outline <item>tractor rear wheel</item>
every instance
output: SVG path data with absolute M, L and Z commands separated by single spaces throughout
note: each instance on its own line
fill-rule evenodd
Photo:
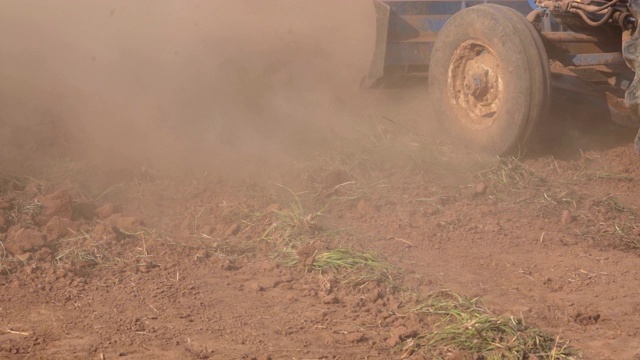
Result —
M 546 115 L 548 109 L 550 89 L 549 65 L 547 55 L 538 34 L 531 24 L 520 14 L 509 8 L 488 4 L 474 6 L 463 10 L 451 17 L 437 37 L 431 56 L 429 72 L 429 85 L 437 116 L 447 130 L 474 149 L 490 154 L 503 155 L 520 149 L 531 133 L 538 120 Z

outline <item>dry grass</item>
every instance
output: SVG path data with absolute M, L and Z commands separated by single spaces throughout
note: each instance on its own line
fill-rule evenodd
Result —
M 329 271 L 341 274 L 344 278 L 344 283 L 354 286 L 358 286 L 365 283 L 372 282 L 383 283 L 393 281 L 390 266 L 381 261 L 381 258 L 377 254 L 369 252 L 358 252 L 344 247 L 320 252 L 314 256 L 310 267 L 315 270 L 320 271 Z
M 388 181 L 373 170 L 375 167 L 373 159 L 360 153 L 351 154 L 336 154 L 316 159 L 308 165 L 305 171 L 304 180 L 314 191 L 314 198 L 328 206 L 341 206 L 354 203 L 389 186 Z
M 481 356 L 485 359 L 527 359 L 531 358 L 555 360 L 572 359 L 574 355 L 567 345 L 560 342 L 558 338 L 553 337 L 533 327 L 527 326 L 522 318 L 495 316 L 477 300 L 462 296 L 449 291 L 441 291 L 427 295 L 427 300 L 413 311 L 437 319 L 433 332 L 407 340 L 400 344 L 397 350 L 405 353 L 420 351 L 430 358 L 443 358 L 452 351 L 458 351 L 470 357 L 475 356 Z
M 626 248 L 633 250 L 640 250 L 640 238 L 638 226 L 634 223 L 628 222 L 617 222 L 612 225 L 615 236 L 619 239 Z
M 290 189 L 283 186 L 279 185 L 283 189 L 287 190 L 293 199 L 288 207 L 282 210 L 278 209 L 273 210 L 270 214 L 266 214 L 264 230 L 261 236 L 258 240 L 267 242 L 271 249 L 273 258 L 289 266 L 295 266 L 298 262 L 296 253 L 299 249 L 310 244 L 322 236 L 322 228 L 318 222 L 325 208 L 318 211 L 307 212 L 303 206 L 299 195 Z
M 494 194 L 498 195 L 502 198 L 506 198 L 511 199 L 514 194 L 521 193 L 530 190 L 534 190 L 542 188 L 547 182 L 544 176 L 535 170 L 522 163 L 518 158 L 512 157 L 500 158 L 494 166 L 487 170 L 482 171 L 476 174 L 476 178 L 487 184 Z
M 593 206 L 603 208 L 603 210 L 608 211 L 622 213 L 627 213 L 631 214 L 634 212 L 632 208 L 628 206 L 622 201 L 615 196 L 609 195 L 605 197 L 594 202 Z
M 25 177 L 20 177 L 15 175 L 2 172 L 0 172 L 0 195 L 5 194 L 8 192 L 24 188 L 26 181 Z
M 73 266 L 93 267 L 94 266 L 107 263 L 114 259 L 109 253 L 106 245 L 92 239 L 91 235 L 81 230 L 74 233 L 73 236 L 58 241 L 57 246 L 57 250 L 54 256 L 54 262 L 58 264 L 67 264 Z

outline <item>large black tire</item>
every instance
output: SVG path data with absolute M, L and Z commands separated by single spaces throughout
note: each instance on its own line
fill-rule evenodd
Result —
M 550 63 L 546 49 L 542 40 L 538 32 L 528 20 L 513 8 L 492 4 L 487 4 L 487 6 L 495 7 L 500 11 L 511 12 L 514 17 L 518 18 L 531 35 L 536 45 L 537 51 L 536 51 L 539 58 L 539 63 L 535 62 L 535 55 L 532 55 L 530 65 L 535 67 L 539 67 L 542 71 L 542 75 L 545 82 L 543 89 L 543 105 L 538 110 L 540 111 L 538 115 L 534 117 L 535 120 L 530 122 L 528 130 L 525 135 L 524 140 L 526 141 L 529 137 L 538 123 L 546 118 L 549 112 L 551 104 L 551 97 L 552 87 Z
M 432 51 L 429 72 L 429 86 L 438 118 L 452 135 L 461 139 L 472 148 L 489 154 L 502 155 L 521 149 L 538 120 L 547 114 L 550 97 L 550 73 L 547 55 L 538 33 L 522 15 L 512 9 L 492 4 L 482 4 L 465 9 L 451 17 L 438 35 Z

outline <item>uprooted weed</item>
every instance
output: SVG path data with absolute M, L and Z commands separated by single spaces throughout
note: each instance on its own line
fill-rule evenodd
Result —
M 297 193 L 287 189 L 293 197 L 293 200 L 288 208 L 281 210 L 274 210 L 271 215 L 271 222 L 266 228 L 261 238 L 270 244 L 274 258 L 288 266 L 301 266 L 306 270 L 325 272 L 341 273 L 345 283 L 355 286 L 371 281 L 382 282 L 386 281 L 391 277 L 389 267 L 381 261 L 376 254 L 368 252 L 359 252 L 348 248 L 340 247 L 332 249 L 328 248 L 330 244 L 339 233 L 323 227 L 318 223 L 326 207 L 318 211 L 306 212 Z
M 0 275 L 7 275 L 10 273 L 13 266 L 8 266 L 7 262 L 16 262 L 17 260 L 9 257 L 6 249 L 2 241 L 0 241 Z
M 84 230 L 72 231 L 72 235 L 57 241 L 55 245 L 55 252 L 52 258 L 56 264 L 62 264 L 81 269 L 92 268 L 96 266 L 114 266 L 120 263 L 125 263 L 140 266 L 153 267 L 157 265 L 153 259 L 153 255 L 150 250 L 153 244 L 159 241 L 168 244 L 171 240 L 155 229 L 140 227 L 132 232 L 115 227 L 110 227 L 118 241 L 127 240 L 136 240 L 130 244 L 135 246 L 118 247 L 113 245 L 113 239 L 109 240 L 105 238 L 91 234 Z
M 387 179 L 381 177 L 374 170 L 374 160 L 360 153 L 355 153 L 348 156 L 342 154 L 324 158 L 310 164 L 305 172 L 304 180 L 314 191 L 314 197 L 316 201 L 334 206 L 339 206 L 356 203 L 362 199 L 389 186 Z
M 468 298 L 449 291 L 441 291 L 428 295 L 424 303 L 414 309 L 416 313 L 436 318 L 437 322 L 434 327 L 433 332 L 408 339 L 399 344 L 396 350 L 405 354 L 410 354 L 416 352 L 422 352 L 430 358 L 446 358 L 447 354 L 456 351 L 470 357 L 486 359 L 547 359 L 551 360 L 572 359 L 574 355 L 573 351 L 565 344 L 536 328 L 527 326 L 522 318 L 497 316 L 492 314 L 476 299 Z
M 535 216 L 547 219 L 559 219 L 562 213 L 567 210 L 573 211 L 584 204 L 584 196 L 568 184 L 552 182 L 545 176 L 543 171 L 539 171 L 522 163 L 519 159 L 513 157 L 501 158 L 492 168 L 476 174 L 476 178 L 486 185 L 488 194 L 500 202 L 517 208 L 530 216 Z
M 320 252 L 313 257 L 310 268 L 319 271 L 331 271 L 337 273 L 341 273 L 345 279 L 344 282 L 353 286 L 357 286 L 369 282 L 374 282 L 381 283 L 388 282 L 393 280 L 390 267 L 382 261 L 377 254 L 369 252 L 358 252 L 344 247 Z
M 598 171 L 589 168 L 591 162 L 585 160 L 567 165 L 568 169 L 562 170 L 555 160 L 550 161 L 549 169 L 534 169 L 515 158 L 501 158 L 495 166 L 476 175 L 486 186 L 491 196 L 509 206 L 513 206 L 527 214 L 551 220 L 562 222 L 564 231 L 591 240 L 594 244 L 619 247 L 629 250 L 640 250 L 640 236 L 636 226 L 636 209 L 618 197 L 611 194 L 594 196 L 594 194 L 582 192 L 575 186 L 585 182 L 603 179 L 610 180 L 629 181 L 632 177 L 626 174 Z M 548 171 L 555 172 L 560 178 L 544 176 Z
M 24 188 L 26 183 L 26 178 L 17 176 L 10 174 L 4 173 L 0 173 L 0 195 L 2 195 L 12 191 L 20 190 Z
M 636 251 L 640 250 L 640 230 L 633 218 L 625 219 L 616 219 L 606 222 L 602 222 L 589 218 L 585 225 L 579 229 L 575 229 L 576 234 L 591 240 L 596 244 L 603 246 L 610 246 L 624 250 L 629 250 Z
M 638 234 L 638 226 L 632 223 L 626 222 L 621 223 L 614 223 L 613 227 L 615 230 L 615 234 L 625 247 L 634 250 L 640 250 L 640 237 Z
M 476 177 L 485 183 L 496 197 L 501 198 L 512 199 L 514 195 L 525 193 L 531 190 L 543 188 L 547 181 L 544 176 L 521 162 L 517 157 L 505 157 L 500 159 L 493 167 L 477 174 Z
M 623 201 L 612 195 L 609 195 L 601 199 L 595 200 L 592 205 L 592 207 L 599 209 L 602 211 L 617 213 L 622 213 L 633 214 L 633 209 L 625 204 Z
M 385 267 L 380 261 L 377 255 L 370 253 L 359 253 L 349 249 L 344 248 L 334 249 L 335 250 L 326 251 L 316 255 L 312 264 L 312 268 L 319 270 L 331 269 L 337 271 L 341 269 L 352 269 L 361 266 L 384 268 Z
M 21 193 L 30 181 L 28 177 L 21 177 L 9 174 L 0 173 L 0 196 L 13 192 L 10 196 L 3 199 L 10 202 L 4 209 L 9 217 L 4 220 L 8 220 L 13 224 L 23 222 L 33 226 L 34 219 L 43 211 L 43 204 L 39 201 L 37 197 L 31 196 L 27 196 Z
M 83 229 L 73 233 L 72 236 L 62 239 L 57 242 L 57 249 L 54 255 L 54 261 L 58 264 L 67 264 L 72 266 L 91 267 L 107 263 L 113 258 L 109 253 L 109 249 L 104 243 L 97 241 Z
M 627 250 L 640 250 L 640 233 L 636 224 L 636 209 L 617 197 L 612 195 L 608 195 L 601 198 L 592 199 L 579 211 L 575 212 L 575 221 L 578 225 L 570 228 L 577 235 L 589 239 L 596 245 L 605 246 L 620 247 Z
M 293 199 L 288 208 L 281 210 L 275 208 L 269 216 L 266 227 L 260 239 L 266 241 L 270 244 L 275 259 L 289 265 L 295 265 L 298 261 L 296 253 L 302 248 L 323 236 L 322 228 L 317 221 L 322 215 L 323 208 L 319 211 L 307 212 L 303 207 L 299 195 L 285 187 L 293 197 Z
M 35 218 L 43 212 L 43 204 L 36 198 L 17 197 L 12 203 L 14 205 L 9 213 L 9 219 L 12 223 L 17 224 L 19 223 L 24 225 L 31 226 L 35 226 Z

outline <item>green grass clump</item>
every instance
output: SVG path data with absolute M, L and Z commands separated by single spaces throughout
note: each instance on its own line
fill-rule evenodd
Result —
M 474 298 L 469 298 L 447 291 L 430 294 L 424 303 L 415 309 L 417 313 L 441 317 L 431 333 L 418 339 L 411 339 L 409 343 L 405 344 L 405 351 L 408 345 L 417 348 L 421 347 L 430 354 L 437 357 L 437 349 L 457 350 L 472 355 L 481 355 L 486 359 L 548 359 L 552 360 L 573 359 L 572 353 L 565 344 L 560 344 L 557 338 L 552 337 L 535 328 L 527 326 L 521 318 L 496 316 L 492 314 Z
M 360 253 L 349 249 L 341 248 L 330 250 L 316 255 L 312 264 L 312 267 L 317 270 L 330 269 L 337 271 L 344 269 L 352 269 L 357 267 L 386 268 L 386 267 L 374 253 Z
M 358 286 L 370 282 L 384 283 L 392 280 L 391 271 L 390 267 L 382 261 L 376 254 L 368 252 L 364 253 L 357 252 L 350 249 L 341 248 L 324 251 L 315 255 L 310 267 L 314 270 L 321 271 L 328 271 L 341 272 L 344 279 L 344 283 L 354 286 Z

